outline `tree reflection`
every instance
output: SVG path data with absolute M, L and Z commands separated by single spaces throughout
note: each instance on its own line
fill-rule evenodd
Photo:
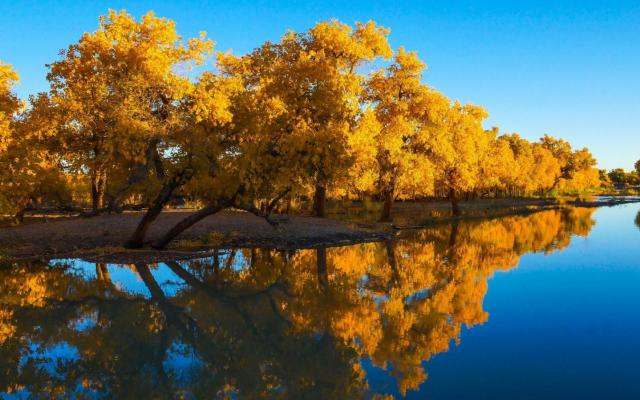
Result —
M 36 398 L 64 395 L 71 397 L 237 398 L 357 398 L 374 396 L 361 361 L 366 358 L 395 378 L 400 394 L 419 387 L 427 378 L 426 361 L 459 342 L 462 326 L 470 328 L 489 319 L 482 306 L 488 280 L 495 271 L 512 269 L 526 252 L 550 252 L 568 246 L 572 235 L 587 235 L 594 223 L 591 209 L 566 209 L 437 227 L 403 234 L 392 241 L 344 247 L 291 251 L 257 249 L 221 251 L 206 259 L 157 265 L 140 264 L 120 266 L 92 263 L 90 267 L 30 263 L 10 266 L 0 272 L 0 390 Z M 116 271 L 128 271 L 138 277 L 136 291 L 114 278 Z M 158 277 L 163 267 L 179 285 L 170 291 Z

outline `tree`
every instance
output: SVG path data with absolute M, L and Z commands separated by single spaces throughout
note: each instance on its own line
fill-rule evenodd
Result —
M 432 128 L 428 151 L 434 161 L 437 174 L 436 185 L 444 191 L 450 200 L 453 214 L 457 216 L 461 214 L 458 204 L 460 195 L 472 191 L 480 185 L 481 167 L 489 150 L 489 144 L 492 133 L 484 131 L 482 127 L 482 121 L 487 117 L 487 113 L 481 107 L 472 105 L 463 105 L 455 101 L 445 112 L 441 123 L 436 130 Z
M 545 134 L 540 140 L 541 146 L 550 151 L 560 166 L 560 173 L 554 183 L 553 187 L 563 190 L 581 190 L 587 188 L 600 186 L 598 170 L 594 168 L 596 161 L 587 148 L 576 150 L 572 150 L 571 144 L 562 139 L 557 139 Z
M 171 150 L 166 162 L 171 171 L 164 181 L 151 205 L 139 223 L 132 235 L 124 245 L 129 248 L 142 248 L 148 229 L 177 190 L 181 189 L 190 182 L 185 191 L 193 196 L 203 195 L 199 198 L 205 201 L 206 207 L 178 224 L 160 239 L 155 247 L 163 247 L 182 231 L 201 219 L 231 205 L 242 189 L 237 160 L 243 157 L 247 161 L 251 155 L 240 149 L 250 143 L 254 144 L 257 142 L 244 140 L 237 134 L 241 131 L 231 129 L 233 116 L 230 97 L 241 89 L 239 81 L 205 73 L 195 85 L 190 93 L 183 98 L 184 124 L 165 141 Z
M 188 100 L 190 116 L 187 141 L 178 145 L 192 160 L 190 173 L 194 178 L 185 188 L 192 197 L 202 200 L 205 206 L 179 223 L 154 243 L 154 247 L 163 247 L 184 230 L 206 217 L 230 206 L 243 209 L 268 218 L 279 199 L 294 190 L 299 191 L 310 185 L 315 187 L 315 215 L 323 215 L 326 185 L 346 175 L 351 159 L 346 147 L 349 134 L 356 125 L 355 118 L 360 112 L 358 100 L 361 89 L 361 77 L 355 71 L 361 63 L 387 53 L 386 30 L 371 23 L 357 25 L 355 30 L 336 21 L 319 24 L 304 34 L 287 33 L 278 44 L 267 43 L 250 54 L 238 58 L 226 53 L 218 56 L 220 75 L 206 74 Z M 210 109 L 226 104 L 229 119 L 221 126 L 217 120 L 211 121 L 201 116 L 211 114 Z M 207 85 L 211 82 L 233 82 L 235 93 L 210 94 L 219 88 L 232 86 Z M 136 234 L 126 245 L 132 247 L 141 247 L 144 235 Z M 263 207 L 255 206 L 260 200 L 264 200 Z M 221 98 L 228 95 L 228 99 L 220 103 Z
M 11 66 L 0 61 L 0 159 L 4 164 L 14 158 L 11 154 L 15 135 L 13 131 L 15 116 L 22 104 L 12 91 L 14 85 L 19 79 L 18 75 Z M 8 209 L 15 211 L 14 203 L 9 196 L 13 193 L 9 181 L 12 175 L 5 167 L 0 170 L 0 210 L 4 211 Z
M 13 223 L 22 223 L 26 209 L 41 204 L 68 204 L 71 200 L 67 188 L 66 178 L 62 173 L 59 157 L 42 146 L 42 138 L 46 135 L 49 124 L 48 114 L 43 113 L 43 98 L 32 96 L 29 109 L 23 109 L 23 104 L 11 91 L 12 86 L 18 80 L 18 76 L 8 65 L 0 63 L 0 163 L 3 167 L 0 171 L 0 212 L 8 212 L 13 215 Z
M 212 50 L 212 42 L 203 35 L 184 42 L 176 32 L 174 23 L 149 12 L 138 21 L 124 11 L 110 10 L 107 16 L 101 16 L 98 30 L 92 33 L 85 33 L 77 43 L 71 45 L 63 52 L 60 60 L 51 64 L 47 78 L 51 84 L 50 96 L 59 118 L 57 141 L 58 149 L 73 170 L 87 172 L 91 178 L 92 207 L 95 213 L 104 208 L 108 190 L 111 185 L 110 177 L 127 166 L 133 174 L 137 165 L 158 167 L 157 176 L 162 178 L 164 174 L 158 161 L 164 140 L 182 124 L 181 99 L 192 88 L 188 78 L 177 72 L 194 64 L 200 64 Z
M 305 33 L 289 32 L 282 37 L 279 43 L 267 43 L 248 55 L 239 58 L 228 55 L 220 56 L 221 65 L 229 73 L 241 76 L 257 99 L 253 112 L 259 115 L 268 113 L 270 118 L 263 118 L 269 128 L 286 143 L 286 147 L 278 145 L 279 157 L 288 157 L 292 174 L 299 170 L 300 184 L 310 186 L 312 190 L 314 215 L 324 216 L 327 191 L 338 181 L 345 178 L 353 160 L 347 145 L 361 112 L 359 100 L 363 87 L 364 78 L 357 70 L 364 63 L 380 57 L 388 58 L 391 53 L 386 37 L 389 31 L 371 22 L 364 24 L 359 23 L 353 28 L 337 21 L 320 22 Z
M 421 84 L 422 72 L 425 66 L 415 53 L 400 48 L 395 57 L 395 62 L 384 71 L 379 71 L 371 75 L 368 84 L 367 100 L 373 104 L 375 115 L 380 125 L 379 131 L 374 137 L 377 155 L 377 190 L 384 202 L 381 221 L 390 221 L 393 202 L 397 197 L 408 198 L 432 193 L 433 169 L 430 158 L 425 150 L 428 145 L 429 136 L 428 132 L 433 123 L 432 118 L 435 113 L 433 109 L 447 107 L 447 101 L 443 96 Z

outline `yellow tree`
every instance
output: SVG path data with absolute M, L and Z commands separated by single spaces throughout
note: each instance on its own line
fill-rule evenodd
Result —
M 562 139 L 557 139 L 545 134 L 540 140 L 541 146 L 550 151 L 553 156 L 558 162 L 560 166 L 560 173 L 554 183 L 553 187 L 568 190 L 581 190 L 593 187 L 598 187 L 600 184 L 599 173 L 595 167 L 596 161 L 587 148 L 574 151 L 570 143 Z
M 0 149 L 4 149 L 9 138 L 10 130 L 10 126 L 13 119 L 14 115 L 19 109 L 21 105 L 20 101 L 12 91 L 13 87 L 19 80 L 18 74 L 15 72 L 11 66 L 0 61 L 0 145 Z
M 88 171 L 91 178 L 93 211 L 104 208 L 110 173 L 127 165 L 145 164 L 160 168 L 158 161 L 164 138 L 181 125 L 181 100 L 191 87 L 188 78 L 178 72 L 192 65 L 201 63 L 212 50 L 212 42 L 203 36 L 185 41 L 176 33 L 174 22 L 148 13 L 138 21 L 124 11 L 110 10 L 107 16 L 101 16 L 98 30 L 92 33 L 85 33 L 78 42 L 69 46 L 62 54 L 62 58 L 49 66 L 50 71 L 47 77 L 51 85 L 50 95 L 61 122 L 58 128 L 59 150 L 75 171 Z M 157 170 L 157 177 L 164 178 L 163 171 Z
M 538 144 L 529 142 L 515 133 L 501 136 L 496 140 L 494 147 L 502 148 L 502 158 L 496 159 L 493 153 L 489 160 L 490 163 L 497 163 L 496 168 L 502 189 L 509 195 L 514 195 L 518 196 L 531 194 L 535 192 L 545 192 L 552 188 L 556 179 L 560 173 L 558 162 L 548 150 Z
M 18 75 L 11 66 L 0 61 L 0 158 L 3 162 L 3 166 L 11 160 L 10 148 L 14 138 L 13 127 L 15 116 L 22 104 L 12 91 L 14 85 L 19 79 Z M 4 166 L 0 171 L 0 206 L 0 210 L 6 210 L 14 207 L 9 197 L 12 188 L 8 186 L 11 175 Z
M 516 165 L 515 155 L 505 135 L 497 137 L 498 129 L 494 127 L 491 132 L 492 138 L 486 159 L 481 168 L 482 178 L 482 189 L 487 191 L 492 192 L 496 195 L 500 193 L 508 193 L 508 189 L 512 187 L 516 174 Z
M 378 174 L 376 186 L 384 202 L 381 220 L 390 221 L 393 202 L 398 197 L 405 198 L 420 195 L 431 194 L 433 172 L 426 148 L 433 117 L 447 105 L 446 99 L 438 93 L 424 86 L 420 82 L 425 65 L 414 52 L 407 52 L 401 47 L 395 57 L 395 62 L 384 71 L 373 73 L 368 83 L 368 92 L 366 97 L 373 105 L 380 128 L 375 137 L 377 165 L 376 170 Z
M 493 133 L 485 131 L 482 126 L 482 122 L 487 116 L 485 110 L 478 106 L 470 105 L 463 105 L 455 101 L 445 112 L 438 129 L 432 129 L 428 150 L 437 170 L 436 185 L 446 193 L 451 203 L 453 215 L 460 215 L 458 201 L 461 194 L 470 192 L 480 185 L 481 167 L 489 150 L 490 138 Z
M 380 57 L 389 57 L 391 52 L 386 39 L 388 30 L 370 22 L 352 27 L 334 20 L 320 23 L 304 33 L 290 32 L 284 35 L 278 43 L 267 43 L 248 55 L 239 58 L 228 55 L 221 56 L 222 67 L 231 74 L 242 75 L 244 81 L 251 84 L 250 90 L 255 94 L 254 114 L 271 113 L 270 118 L 263 118 L 271 129 L 286 142 L 286 147 L 278 146 L 280 157 L 289 157 L 292 170 L 298 169 L 306 175 L 304 182 L 313 188 L 314 212 L 317 216 L 323 216 L 325 212 L 324 204 L 328 187 L 347 175 L 352 159 L 348 149 L 349 139 L 361 110 L 359 100 L 363 87 L 364 77 L 357 70 L 362 64 Z
M 302 191 L 309 186 L 315 187 L 315 215 L 323 215 L 327 185 L 347 175 L 352 158 L 347 148 L 349 135 L 355 129 L 357 117 L 361 112 L 359 101 L 364 77 L 356 72 L 361 63 L 391 53 L 385 38 L 388 31 L 371 23 L 357 24 L 355 29 L 335 21 L 320 23 L 304 34 L 286 33 L 279 43 L 267 43 L 248 55 L 237 57 L 230 54 L 220 54 L 217 59 L 221 75 L 207 74 L 189 99 L 189 140 L 178 145 L 187 156 L 195 159 L 191 173 L 195 177 L 185 188 L 192 197 L 202 200 L 206 206 L 181 221 L 154 243 L 154 247 L 164 247 L 181 232 L 206 217 L 230 206 L 247 210 L 267 218 L 277 202 L 290 191 Z M 210 110 L 219 106 L 222 97 L 228 109 L 228 119 L 221 124 L 216 116 L 213 121 L 202 117 L 211 114 Z M 233 83 L 233 92 L 211 94 L 223 86 L 207 84 L 207 80 Z M 142 246 L 144 234 L 137 231 L 127 245 L 134 247 Z M 261 208 L 255 205 L 261 200 L 266 200 Z M 219 144 L 212 147 L 207 146 L 208 141 Z
M 18 76 L 8 65 L 0 63 L 0 163 L 3 167 L 0 171 L 0 212 L 8 212 L 13 215 L 14 224 L 22 222 L 26 208 L 41 204 L 66 204 L 70 201 L 65 180 L 60 167 L 59 158 L 43 147 L 40 139 L 50 125 L 45 109 L 42 97 L 31 97 L 31 108 L 21 111 L 22 103 L 11 91 L 13 84 L 18 80 Z
M 156 197 L 131 236 L 124 245 L 129 248 L 138 248 L 143 246 L 147 231 L 177 190 L 182 190 L 186 194 L 204 201 L 206 206 L 171 229 L 155 246 L 163 247 L 182 231 L 201 219 L 231 205 L 236 200 L 242 189 L 238 166 L 240 158 L 246 157 L 248 153 L 244 148 L 257 142 L 241 135 L 244 131 L 235 129 L 233 124 L 232 97 L 238 95 L 242 88 L 238 80 L 205 73 L 198 80 L 188 95 L 183 98 L 182 110 L 184 117 L 183 125 L 164 140 L 170 151 L 163 163 L 171 172 L 158 191 Z M 256 135 L 255 131 L 248 131 L 252 135 Z

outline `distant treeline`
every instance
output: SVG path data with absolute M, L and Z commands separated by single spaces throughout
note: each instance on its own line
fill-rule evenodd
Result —
M 26 208 L 47 204 L 72 208 L 90 203 L 94 213 L 120 209 L 125 203 L 145 206 L 148 210 L 128 246 L 141 247 L 148 228 L 166 205 L 178 198 L 187 199 L 203 207 L 183 220 L 154 245 L 160 248 L 198 220 L 231 206 L 269 218 L 273 210 L 302 200 L 310 202 L 315 215 L 324 216 L 326 197 L 345 199 L 375 198 L 384 202 L 381 220 L 389 220 L 395 199 L 448 198 L 456 215 L 460 198 L 544 195 L 582 191 L 600 186 L 600 177 L 589 149 L 574 150 L 568 142 L 547 135 L 532 143 L 515 134 L 500 134 L 497 128 L 485 130 L 482 124 L 488 115 L 482 107 L 452 101 L 421 81 L 425 65 L 414 52 L 391 48 L 387 40 L 390 31 L 371 22 L 349 26 L 335 20 L 319 23 L 304 33 L 286 32 L 278 43 L 267 42 L 245 56 L 215 53 L 215 69 L 200 72 L 195 79 L 193 67 L 202 65 L 214 55 L 213 42 L 204 34 L 185 40 L 176 33 L 174 22 L 148 13 L 138 21 L 124 11 L 108 11 L 94 33 L 86 33 L 48 66 L 49 92 L 34 94 L 25 105 L 11 91 L 18 76 L 8 64 L 0 64 L 0 207 L 20 220 Z
M 621 189 L 640 186 L 640 159 L 635 164 L 635 169 L 628 172 L 621 168 L 613 169 L 609 171 L 603 170 L 600 171 L 600 176 L 603 187 L 610 187 L 612 186 L 616 188 Z

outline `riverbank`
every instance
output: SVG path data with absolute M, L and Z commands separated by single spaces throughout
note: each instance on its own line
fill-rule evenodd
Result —
M 262 247 L 286 249 L 333 246 L 384 240 L 392 237 L 398 230 L 419 228 L 458 220 L 488 218 L 528 213 L 565 207 L 590 207 L 609 206 L 634 202 L 640 202 L 640 198 L 602 198 L 592 201 L 575 200 L 562 202 L 545 199 L 507 199 L 461 202 L 463 215 L 458 218 L 449 215 L 446 202 L 417 202 L 397 203 L 395 210 L 395 222 L 390 224 L 378 223 L 371 216 L 352 210 L 333 208 L 330 218 L 317 218 L 306 216 L 278 216 L 280 223 L 278 229 L 274 228 L 262 219 L 245 212 L 229 210 L 207 218 L 186 231 L 165 252 L 150 249 L 126 250 L 121 245 L 135 228 L 143 212 L 134 212 L 85 218 L 69 216 L 49 216 L 31 217 L 21 226 L 0 228 L 0 260 L 10 261 L 14 260 L 77 257 L 96 260 L 119 262 L 142 261 L 159 261 L 165 259 L 188 258 L 204 255 L 211 249 L 221 247 Z M 170 210 L 163 213 L 150 229 L 148 240 L 156 239 L 191 211 Z

